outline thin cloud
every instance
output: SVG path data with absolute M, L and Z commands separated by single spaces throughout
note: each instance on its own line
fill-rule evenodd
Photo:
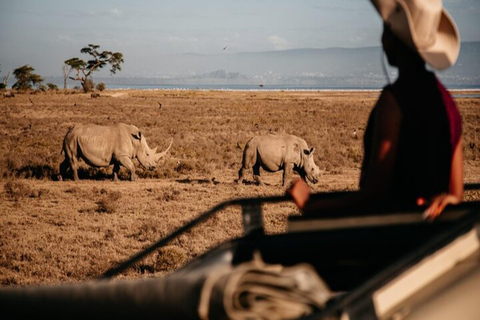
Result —
M 120 10 L 116 8 L 112 8 L 112 9 L 96 11 L 88 10 L 75 10 L 68 12 L 65 13 L 68 15 L 84 18 L 90 18 L 105 17 L 105 16 L 117 19 L 123 17 L 123 11 Z
M 122 11 L 116 8 L 112 9 L 106 11 L 112 16 L 117 17 L 122 17 L 123 13 Z
M 74 41 L 74 40 L 71 36 L 62 34 L 58 34 L 57 36 L 58 40 L 62 41 L 60 42 L 64 42 L 73 43 Z
M 285 39 L 275 35 L 273 35 L 268 37 L 268 41 L 273 45 L 276 50 L 284 50 L 289 48 L 290 46 L 289 42 Z

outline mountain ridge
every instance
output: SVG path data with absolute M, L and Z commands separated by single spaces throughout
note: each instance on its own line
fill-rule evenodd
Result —
M 356 48 L 337 47 L 333 48 L 306 48 L 271 51 L 228 53 L 208 54 L 188 53 L 177 55 L 168 55 L 160 56 L 155 75 L 142 75 L 132 74 L 125 76 L 118 74 L 114 77 L 94 77 L 95 81 L 118 85 L 127 84 L 178 85 L 185 84 L 196 85 L 213 84 L 236 85 L 284 85 L 334 87 L 380 87 L 384 85 L 386 80 L 382 64 L 387 65 L 381 46 L 367 46 Z M 445 85 L 451 87 L 480 87 L 480 41 L 462 42 L 458 59 L 454 66 L 444 71 L 435 72 Z M 386 66 L 389 76 L 392 80 L 396 78 L 396 69 Z

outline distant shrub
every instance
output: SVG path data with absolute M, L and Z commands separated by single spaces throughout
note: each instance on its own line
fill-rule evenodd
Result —
M 159 238 L 161 237 L 161 232 L 157 227 L 156 225 L 150 222 L 146 222 L 142 224 L 142 225 L 138 230 L 133 236 L 136 240 L 140 242 L 144 242 L 149 241 L 147 242 L 155 241 Z
M 22 198 L 30 196 L 32 194 L 32 190 L 30 186 L 23 182 L 14 180 L 9 180 L 4 186 L 4 187 L 6 194 L 17 201 Z
M 65 194 L 66 193 L 76 194 L 80 192 L 80 188 L 79 188 L 75 186 L 76 187 L 72 187 L 65 190 Z
M 156 200 L 164 202 L 173 201 L 177 200 L 178 196 L 180 193 L 180 191 L 176 189 L 172 190 L 168 190 L 162 191 L 160 195 L 156 198 Z
M 97 203 L 97 206 L 96 211 L 102 213 L 108 213 L 110 214 L 115 212 L 118 206 L 118 202 L 117 202 L 121 197 L 121 192 L 117 191 L 110 192 L 105 190 L 106 189 L 102 189 L 100 194 L 104 194 L 101 198 Z
M 97 84 L 96 89 L 99 91 L 103 91 L 107 88 L 106 87 L 105 83 L 101 82 L 102 83 Z
M 187 255 L 184 249 L 171 245 L 172 246 L 167 246 L 160 249 L 157 256 L 154 267 L 154 271 L 164 271 L 169 272 L 179 268 L 185 264 L 187 260 Z
M 29 196 L 32 198 L 43 198 L 48 197 L 51 193 L 49 189 L 43 188 L 39 188 L 41 189 L 35 189 L 31 192 Z
M 107 197 L 102 197 L 97 203 L 98 207 L 96 209 L 97 212 L 103 213 L 107 213 L 111 214 L 114 213 L 117 207 L 116 203 L 111 200 Z
M 57 91 L 58 90 L 58 86 L 52 83 L 47 83 L 47 86 L 48 90 L 52 90 L 53 92 L 53 90 Z
M 191 164 L 190 161 L 183 160 L 185 161 L 179 161 L 176 166 L 174 170 L 179 173 L 183 173 L 183 174 L 191 172 L 194 170 L 194 165 Z

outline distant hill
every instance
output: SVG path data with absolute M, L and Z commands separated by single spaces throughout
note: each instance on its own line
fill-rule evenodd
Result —
M 226 53 L 214 55 L 189 54 L 165 56 L 158 58 L 159 63 L 155 66 L 160 77 L 134 77 L 123 78 L 121 74 L 96 81 L 103 81 L 108 84 L 150 84 L 154 85 L 183 84 L 209 84 L 286 85 L 334 87 L 382 87 L 386 82 L 382 68 L 383 50 L 379 47 L 311 49 L 299 49 L 279 51 L 255 52 L 250 52 L 230 54 Z M 463 42 L 461 48 L 460 54 L 455 66 L 445 71 L 437 73 L 446 86 L 451 88 L 460 87 L 480 87 L 480 42 Z M 395 69 L 389 67 L 390 79 L 395 79 Z

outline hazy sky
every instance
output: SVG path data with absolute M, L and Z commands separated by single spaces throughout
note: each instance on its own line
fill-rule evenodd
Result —
M 218 54 L 303 48 L 359 47 L 380 45 L 381 21 L 369 0 L 163 0 L 110 1 L 26 0 L 0 0 L 0 55 L 1 75 L 25 64 L 31 64 L 41 76 L 60 75 L 63 61 L 72 57 L 89 58 L 80 53 L 80 49 L 90 43 L 99 44 L 100 49 L 123 52 L 125 60 L 121 74 L 125 76 L 138 74 L 139 70 L 157 73 L 155 60 L 166 59 L 166 55 L 187 53 Z M 480 41 L 480 0 L 444 0 L 444 5 L 456 21 L 463 41 Z

